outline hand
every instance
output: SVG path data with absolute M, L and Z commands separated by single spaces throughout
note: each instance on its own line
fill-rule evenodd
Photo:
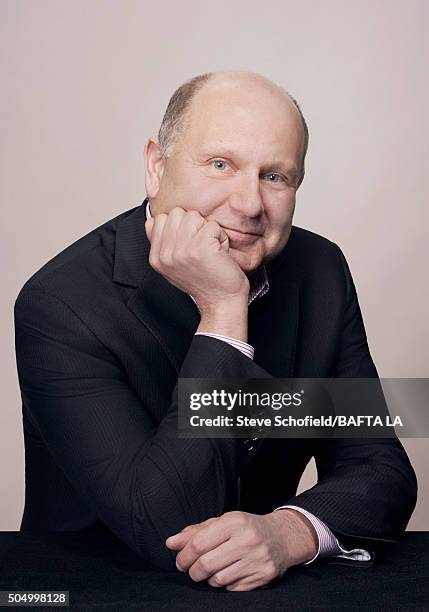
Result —
M 149 260 L 150 265 L 176 287 L 194 297 L 202 313 L 206 310 L 211 313 L 217 305 L 246 300 L 249 292 L 249 281 L 237 262 L 246 258 L 245 254 L 229 247 L 229 239 L 224 230 L 214 221 L 208 221 L 195 210 L 187 211 L 177 206 L 167 214 L 159 214 L 145 222 L 146 233 L 151 245 Z
M 219 517 L 213 517 L 201 523 L 185 527 L 182 531 L 166 540 L 167 547 L 178 552 L 175 563 L 181 571 L 189 571 L 189 576 L 195 581 L 207 580 L 212 587 L 224 586 L 231 591 L 245 591 L 260 587 L 283 575 L 289 567 L 305 562 L 314 557 L 317 551 L 317 534 L 309 521 L 300 513 L 292 509 L 284 509 L 265 515 L 257 515 L 239 511 L 228 512 Z

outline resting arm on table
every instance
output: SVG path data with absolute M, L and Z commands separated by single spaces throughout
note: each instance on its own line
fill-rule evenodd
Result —
M 307 518 L 309 522 L 302 521 L 304 529 L 312 527 L 313 536 L 317 541 L 317 552 L 312 558 L 304 563 L 306 565 L 311 563 L 320 558 L 328 556 L 339 556 L 353 560 L 364 561 L 371 559 L 371 555 L 368 551 L 361 549 L 346 550 L 338 541 L 326 524 L 321 521 L 311 513 L 297 506 L 289 505 L 285 505 L 275 509 L 279 510 L 288 508 L 294 510 Z M 206 335 L 228 343 L 239 350 L 250 359 L 254 359 L 254 347 L 248 343 L 229 336 L 208 332 L 196 332 L 196 335 Z
M 415 506 L 417 495 L 417 485 L 416 476 L 401 442 L 395 437 L 391 439 L 316 439 L 314 453 L 319 481 L 314 487 L 287 501 L 287 505 L 295 505 L 315 515 L 329 527 L 332 533 L 340 539 L 342 546 L 367 548 L 376 553 L 383 550 L 389 543 L 396 542 L 403 534 Z M 344 278 L 345 303 L 341 339 L 337 363 L 332 375 L 339 378 L 377 378 L 378 374 L 370 355 L 363 321 L 354 284 L 347 263 L 341 250 L 337 247 Z

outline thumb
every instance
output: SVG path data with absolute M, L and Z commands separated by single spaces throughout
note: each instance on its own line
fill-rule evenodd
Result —
M 227 253 L 229 252 L 229 238 L 225 231 L 221 228 L 219 239 L 221 250 Z
M 224 230 L 220 225 L 215 222 L 207 223 L 205 219 L 205 223 L 202 227 L 202 232 L 208 234 L 212 241 L 220 245 L 222 251 L 228 253 L 229 247 L 229 240 L 228 236 Z
M 198 525 L 190 525 L 174 535 L 168 537 L 165 541 L 166 546 L 171 549 L 175 550 L 175 549 L 179 550 L 183 548 L 190 538 L 198 529 Z
M 148 240 L 151 242 L 152 228 L 153 230 L 154 221 L 153 217 L 145 221 L 145 229 Z

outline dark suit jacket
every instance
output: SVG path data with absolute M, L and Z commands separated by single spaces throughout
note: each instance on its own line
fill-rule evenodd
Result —
M 271 290 L 249 306 L 249 342 L 256 348 L 254 361 L 219 339 L 195 335 L 200 316 L 193 301 L 151 268 L 147 259 L 150 246 L 144 230 L 145 203 L 123 213 L 78 240 L 47 263 L 24 284 L 15 303 L 16 355 L 22 402 L 25 447 L 26 495 L 21 530 L 79 530 L 98 523 L 106 526 L 145 559 L 167 569 L 175 569 L 175 555 L 165 547 L 164 540 L 185 526 L 234 509 L 263 514 L 287 502 L 303 507 L 323 520 L 344 544 L 360 545 L 375 551 L 402 535 L 416 503 L 416 476 L 398 439 L 265 439 L 250 462 L 237 439 L 179 439 L 177 435 L 177 377 L 193 378 L 340 377 L 376 377 L 352 278 L 342 252 L 332 241 L 294 226 L 284 251 L 266 267 Z M 296 490 L 304 468 L 313 455 L 317 464 L 318 484 L 296 497 Z M 241 474 L 241 491 L 239 507 L 237 482 Z

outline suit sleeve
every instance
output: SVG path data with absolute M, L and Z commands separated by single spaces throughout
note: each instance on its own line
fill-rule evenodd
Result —
M 176 571 L 175 554 L 165 546 L 165 539 L 190 524 L 197 523 L 234 508 L 237 500 L 239 472 L 249 458 L 237 439 L 179 439 L 177 433 L 177 383 L 164 419 L 156 424 L 133 389 L 121 364 L 67 304 L 44 290 L 35 287 L 22 290 L 15 303 L 15 343 L 18 375 L 22 399 L 35 422 L 50 453 L 76 491 L 105 525 L 141 557 L 159 567 Z M 268 373 L 235 348 L 220 340 L 204 336 L 194 336 L 178 377 L 268 377 Z
M 401 442 L 396 437 L 377 439 L 316 439 L 314 455 L 319 479 L 315 486 L 290 500 L 286 503 L 301 507 L 315 515 L 326 524 L 345 546 L 359 546 L 381 552 L 389 543 L 397 541 L 403 533 L 416 504 L 417 490 L 416 476 Z M 378 375 L 370 354 L 355 287 L 344 255 L 337 246 L 343 272 L 346 295 L 341 337 L 334 377 L 357 378 L 374 378 Z

